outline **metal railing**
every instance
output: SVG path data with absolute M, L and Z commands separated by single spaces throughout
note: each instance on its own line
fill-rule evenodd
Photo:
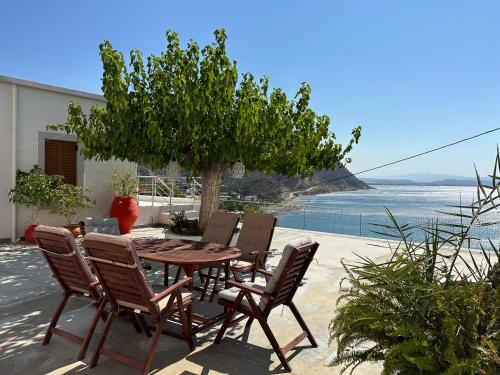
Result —
M 392 226 L 391 219 L 383 207 L 378 209 L 334 208 L 308 207 L 292 203 L 286 204 L 236 200 L 223 200 L 220 206 L 231 211 L 250 212 L 265 212 L 272 213 L 278 217 L 278 227 L 340 234 L 363 237 L 387 239 L 392 238 L 386 235 L 396 233 L 382 226 Z M 446 223 L 459 224 L 458 218 L 430 211 L 400 210 L 394 210 L 393 214 L 396 218 L 399 225 L 408 225 L 412 227 L 410 238 L 415 241 L 423 241 L 426 236 L 425 229 L 432 223 Z M 467 247 L 478 248 L 480 240 L 485 247 L 489 247 L 488 238 L 496 244 L 500 244 L 500 225 L 484 226 L 478 225 L 467 236 Z M 491 222 L 500 222 L 500 213 L 496 212 L 485 219 Z
M 192 198 L 194 203 L 200 198 L 201 192 L 201 177 L 181 177 L 175 182 L 169 181 L 167 177 L 163 176 L 137 176 L 139 189 L 138 202 L 150 203 L 152 206 L 157 205 L 172 205 L 174 198 Z

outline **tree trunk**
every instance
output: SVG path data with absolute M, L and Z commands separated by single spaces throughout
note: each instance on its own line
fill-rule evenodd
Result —
M 200 205 L 199 222 L 200 229 L 204 231 L 211 216 L 215 212 L 219 209 L 219 196 L 224 174 L 226 167 L 225 163 L 218 163 L 216 164 L 211 164 L 205 169 L 201 171 L 202 182 L 201 203 Z

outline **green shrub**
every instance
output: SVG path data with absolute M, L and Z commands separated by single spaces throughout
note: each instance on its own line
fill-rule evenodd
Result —
M 384 367 L 383 374 L 500 374 L 500 332 L 499 245 L 485 239 L 480 243 L 481 251 L 471 251 L 464 246 L 471 231 L 477 226 L 498 225 L 498 222 L 486 222 L 481 215 L 498 208 L 500 201 L 500 158 L 498 150 L 491 184 L 483 184 L 478 177 L 478 198 L 469 206 L 459 206 L 457 211 L 448 214 L 460 218 L 460 223 L 452 220 L 420 227 L 427 235 L 424 242 L 411 242 L 411 232 L 417 228 L 406 225 L 399 225 L 395 217 L 388 211 L 392 224 L 379 228 L 397 243 L 391 246 L 392 256 L 387 262 L 377 262 L 361 256 L 356 263 L 341 262 L 348 276 L 343 280 L 336 316 L 330 324 L 330 339 L 337 343 L 337 355 L 330 365 L 343 365 L 342 372 L 355 369 L 359 364 L 369 361 L 383 361 Z M 483 243 L 488 243 L 490 248 L 486 249 Z
M 31 217 L 32 223 L 39 223 L 38 210 L 44 206 L 50 206 L 55 200 L 54 191 L 57 187 L 63 183 L 63 177 L 56 175 L 45 175 L 40 168 L 35 165 L 29 172 L 25 172 L 18 170 L 16 176 L 16 186 L 8 191 L 9 199 L 10 201 L 27 207 L 31 212 Z
M 195 236 L 203 234 L 198 225 L 198 220 L 190 220 L 186 218 L 184 210 L 176 213 L 172 213 L 171 218 L 172 224 L 167 228 L 174 233 L 182 235 L 186 235 Z
M 125 168 L 123 169 L 115 169 L 112 175 L 112 188 L 115 194 L 116 195 L 125 197 L 129 196 L 133 196 L 139 192 L 139 186 L 136 174 L 131 170 L 133 169 Z
M 88 188 L 81 186 L 76 186 L 69 184 L 61 184 L 53 191 L 54 199 L 51 205 L 50 213 L 64 217 L 67 225 L 75 223 L 75 221 L 80 214 L 81 210 L 92 207 L 96 202 L 88 197 L 90 191 Z

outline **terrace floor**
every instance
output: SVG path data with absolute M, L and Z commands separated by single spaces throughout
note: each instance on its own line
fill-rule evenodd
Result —
M 99 323 L 84 361 L 76 361 L 77 347 L 54 334 L 50 345 L 42 346 L 41 339 L 59 300 L 61 293 L 40 253 L 35 247 L 24 244 L 0 244 L 0 374 L 110 374 L 137 374 L 136 369 L 102 356 L 96 368 L 88 369 L 88 363 L 104 323 Z M 336 300 L 339 295 L 339 283 L 344 274 L 340 259 L 356 259 L 355 253 L 377 259 L 382 259 L 388 255 L 388 249 L 369 245 L 382 243 L 378 240 L 288 229 L 276 228 L 272 245 L 272 255 L 267 262 L 271 270 L 278 264 L 283 246 L 295 239 L 308 235 L 320 243 L 316 262 L 312 263 L 306 276 L 305 284 L 300 288 L 294 300 L 319 344 L 318 348 L 310 348 L 308 341 L 303 341 L 300 348 L 287 354 L 294 374 L 340 374 L 340 369 L 326 366 L 335 353 L 335 343 L 328 345 L 328 324 L 335 315 Z M 190 353 L 185 342 L 168 336 L 162 336 L 153 360 L 152 372 L 159 374 L 205 375 L 212 374 L 257 374 L 282 373 L 283 369 L 258 323 L 254 322 L 249 332 L 244 330 L 245 320 L 229 330 L 219 346 L 212 343 L 220 324 L 197 334 L 196 341 L 197 349 Z M 106 346 L 144 359 L 150 340 L 144 334 L 138 335 L 130 324 L 124 321 L 117 321 L 112 327 Z M 94 311 L 86 299 L 74 298 L 67 306 L 60 320 L 61 328 L 82 336 Z M 282 347 L 299 333 L 299 327 L 289 310 L 276 308 L 271 314 L 269 323 Z M 132 237 L 163 237 L 161 229 L 141 228 L 133 231 Z M 163 267 L 153 264 L 153 271 L 146 271 L 153 284 L 161 284 Z M 357 374 L 379 374 L 382 368 L 380 364 L 359 366 Z M 217 304 L 195 304 L 195 308 L 217 310 Z

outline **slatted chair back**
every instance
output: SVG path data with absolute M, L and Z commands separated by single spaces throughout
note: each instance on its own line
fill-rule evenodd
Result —
M 228 246 L 231 241 L 235 228 L 238 223 L 239 219 L 238 215 L 231 213 L 215 212 L 211 217 L 201 239 L 202 242 L 215 243 L 224 245 Z
M 291 303 L 296 292 L 301 283 L 304 276 L 319 246 L 318 242 L 313 242 L 311 239 L 307 238 L 293 244 L 289 244 L 285 248 L 281 259 L 271 278 L 268 280 L 264 292 L 273 296 L 272 303 L 268 305 L 263 305 L 265 299 L 261 301 L 260 308 L 268 312 L 273 308 L 279 305 Z
M 118 306 L 149 313 L 155 320 L 159 319 L 159 306 L 155 303 L 153 303 L 149 300 L 155 295 L 138 258 L 133 243 L 129 238 L 97 233 L 87 233 L 83 239 L 82 244 L 89 256 L 107 298 L 110 302 L 115 310 L 119 307 Z
M 237 242 L 235 246 L 242 251 L 242 255 L 240 259 L 252 261 L 255 261 L 255 255 L 251 252 L 260 251 L 269 251 L 269 250 L 277 220 L 274 215 L 268 214 L 246 213 L 244 219 L 243 223 Z M 265 254 L 262 260 L 264 265 L 267 258 L 267 254 Z
M 90 268 L 78 249 L 74 238 L 70 231 L 66 228 L 52 227 L 39 225 L 35 228 L 34 235 L 35 241 L 41 250 L 55 277 L 63 289 L 67 292 L 77 292 L 89 295 L 96 300 L 100 297 L 95 287 L 91 285 L 97 281 Z

